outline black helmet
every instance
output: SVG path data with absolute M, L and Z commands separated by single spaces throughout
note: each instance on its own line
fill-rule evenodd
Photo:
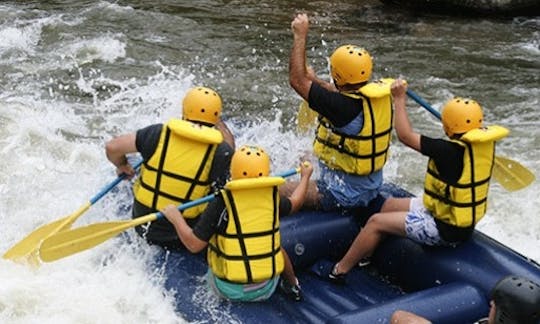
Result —
M 509 276 L 502 279 L 496 284 L 491 293 L 491 298 L 495 303 L 496 308 L 495 323 L 503 324 L 536 324 L 540 323 L 540 285 L 527 279 L 514 276 Z

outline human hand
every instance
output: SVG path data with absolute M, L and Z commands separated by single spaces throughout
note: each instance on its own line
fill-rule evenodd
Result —
M 126 177 L 126 179 L 132 179 L 135 174 L 136 173 L 132 166 L 128 163 L 125 163 L 124 165 L 118 166 L 116 172 L 118 176 L 125 175 Z
M 300 170 L 301 178 L 305 178 L 309 179 L 311 176 L 313 172 L 313 164 L 308 161 L 302 161 L 302 163 L 300 165 Z
M 162 214 L 166 217 L 168 221 L 174 224 L 174 222 L 175 220 L 180 218 L 183 217 L 181 213 L 175 205 L 171 204 L 161 210 Z
M 391 93 L 394 99 L 404 98 L 406 97 L 407 83 L 403 80 L 401 78 L 397 78 L 392 84 L 390 90 L 391 88 Z
M 291 28 L 295 36 L 306 36 L 309 28 L 309 22 L 307 14 L 301 13 L 295 15 L 295 17 L 291 23 Z

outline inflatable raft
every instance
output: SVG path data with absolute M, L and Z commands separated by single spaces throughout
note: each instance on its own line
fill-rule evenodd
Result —
M 369 265 L 352 270 L 347 277 L 347 285 L 337 285 L 323 280 L 317 274 L 320 265 L 333 262 L 343 255 L 360 229 L 357 215 L 340 212 L 324 213 L 306 211 L 281 219 L 282 242 L 293 263 L 302 288 L 303 300 L 299 302 L 292 301 L 278 291 L 267 301 L 255 303 L 235 303 L 217 299 L 208 290 L 204 280 L 207 269 L 205 257 L 184 252 L 163 252 L 156 258 L 156 267 L 167 276 L 166 287 L 175 293 L 177 310 L 188 322 L 211 323 L 388 323 L 392 312 L 398 309 L 409 310 L 427 317 L 435 323 L 472 323 L 488 314 L 490 290 L 498 280 L 510 274 L 522 276 L 540 283 L 540 265 L 476 230 L 471 240 L 455 248 L 422 246 L 406 238 L 390 237 L 377 249 Z M 384 193 L 396 196 L 405 196 L 409 194 L 392 185 L 384 185 Z

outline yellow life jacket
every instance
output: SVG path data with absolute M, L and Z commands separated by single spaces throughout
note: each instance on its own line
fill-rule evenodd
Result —
M 354 135 L 343 134 L 332 125 L 326 118 L 320 117 L 313 148 L 315 153 L 329 168 L 343 171 L 351 174 L 364 175 L 370 174 L 383 168 L 387 160 L 392 128 L 393 118 L 392 101 L 390 93 L 390 86 L 394 79 L 382 79 L 379 81 L 370 83 L 362 87 L 355 93 L 341 93 L 347 96 L 357 99 L 362 99 L 364 120 L 362 128 L 358 134 Z
M 425 206 L 432 214 L 436 218 L 448 224 L 462 228 L 473 227 L 483 217 L 486 211 L 490 177 L 494 163 L 496 141 L 506 136 L 509 132 L 506 128 L 494 125 L 488 127 L 475 129 L 463 134 L 459 140 L 452 140 L 464 147 L 463 166 L 463 171 L 457 183 L 452 184 L 444 182 L 440 177 L 433 160 L 429 161 L 425 180 L 423 200 Z
M 151 158 L 142 165 L 140 175 L 133 187 L 135 199 L 140 203 L 155 210 L 159 210 L 170 204 L 178 205 L 207 195 L 210 190 L 209 174 L 217 146 L 223 139 L 222 134 L 216 129 L 179 119 L 170 119 L 163 127 L 157 147 Z M 183 216 L 187 218 L 195 218 L 205 209 L 206 203 L 184 211 Z
M 228 215 L 228 221 L 226 229 L 223 233 L 217 233 L 210 238 L 207 253 L 207 258 L 209 266 L 216 277 L 230 282 L 244 284 L 262 282 L 278 276 L 284 269 L 284 259 L 280 248 L 279 215 L 279 199 L 278 186 L 286 181 L 280 177 L 263 177 L 259 178 L 234 180 L 227 183 L 222 193 Z

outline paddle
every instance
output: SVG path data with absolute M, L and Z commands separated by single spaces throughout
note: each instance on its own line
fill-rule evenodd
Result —
M 41 260 L 45 262 L 51 262 L 91 248 L 129 229 L 165 217 L 161 212 L 157 212 L 130 220 L 106 222 L 94 224 L 66 231 L 60 232 L 44 240 L 39 250 Z M 217 194 L 212 194 L 196 200 L 177 206 L 180 211 L 211 201 Z M 287 177 L 296 174 L 300 168 L 290 170 L 278 175 L 280 177 Z
M 97 194 L 73 213 L 63 218 L 47 224 L 43 225 L 32 232 L 19 242 L 10 248 L 3 256 L 4 259 L 16 260 L 33 255 L 37 252 L 40 244 L 43 240 L 61 231 L 69 229 L 74 222 L 96 202 L 100 199 L 125 178 L 125 175 L 121 175 L 107 185 Z M 135 170 L 141 165 L 142 161 L 139 161 L 133 166 Z
M 532 183 L 535 179 L 535 175 L 527 168 L 516 161 L 506 158 L 498 156 L 495 156 L 495 163 L 493 171 L 493 176 L 507 191 L 515 191 L 526 187 Z M 441 114 L 431 106 L 418 95 L 410 89 L 407 89 L 407 95 L 423 107 L 440 120 L 441 118 Z

